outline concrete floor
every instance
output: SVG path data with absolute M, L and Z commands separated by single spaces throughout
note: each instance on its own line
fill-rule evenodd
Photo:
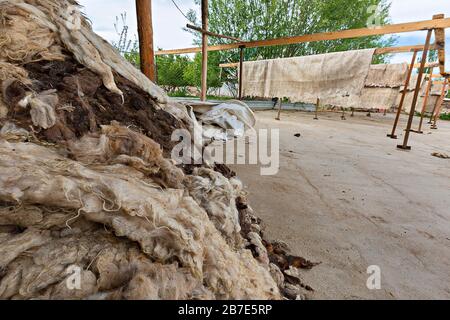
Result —
M 439 122 L 439 130 L 430 131 L 428 124 L 423 135 L 412 134 L 410 142 L 413 151 L 400 151 L 395 148 L 401 140 L 391 140 L 385 136 L 392 126 L 393 116 L 376 114 L 369 118 L 362 114 L 343 122 L 338 114 L 322 114 L 319 121 L 314 121 L 312 114 L 297 112 L 284 112 L 281 122 L 273 120 L 277 114 L 273 111 L 257 112 L 258 128 L 280 128 L 280 149 L 281 168 L 276 176 L 261 176 L 258 166 L 237 166 L 233 167 L 250 191 L 250 201 L 258 215 L 264 220 L 269 237 L 286 241 L 296 254 L 323 263 L 310 271 L 302 271 L 305 282 L 316 290 L 309 298 L 318 299 L 450 299 L 450 161 L 431 156 L 432 151 L 450 154 L 450 122 Z M 381 290 L 370 290 L 366 288 L 367 268 L 371 265 L 378 265 L 381 269 Z M 297 133 L 302 133 L 300 139 L 293 136 Z

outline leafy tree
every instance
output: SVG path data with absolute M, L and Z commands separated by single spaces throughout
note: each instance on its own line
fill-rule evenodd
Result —
M 185 72 L 193 62 L 188 57 L 184 56 L 179 56 L 169 55 L 167 56 L 156 56 L 157 74 L 157 79 L 158 85 L 163 86 L 170 93 L 174 92 L 177 88 L 184 88 L 191 84 L 184 77 Z
M 260 40 L 323 32 L 336 31 L 346 29 L 363 28 L 371 24 L 382 25 L 390 22 L 389 14 L 390 4 L 387 0 L 360 0 L 356 1 L 340 0 L 216 0 L 209 3 L 209 27 L 210 31 L 235 37 L 245 40 Z M 361 38 L 296 44 L 292 45 L 257 48 L 245 50 L 245 60 L 253 60 L 310 55 L 331 52 L 359 49 L 391 46 L 395 42 L 395 38 L 382 36 L 373 36 Z M 222 62 L 238 61 L 238 51 L 222 51 L 220 57 Z M 200 21 L 193 9 L 188 14 L 189 19 L 200 26 Z M 229 40 L 210 37 L 210 44 L 220 44 L 225 43 Z M 194 31 L 196 44 L 200 44 L 200 35 Z M 379 56 L 376 62 L 382 62 L 386 60 L 386 56 Z M 200 6 L 200 0 L 196 0 L 196 4 Z
M 221 87 L 223 82 L 221 78 L 221 71 L 219 67 L 220 61 L 220 54 L 217 52 L 210 52 L 208 55 L 208 63 L 207 80 L 208 88 L 214 88 Z M 195 55 L 193 62 L 188 65 L 184 73 L 184 79 L 190 86 L 201 87 L 201 75 L 202 63 L 201 54 L 199 53 Z

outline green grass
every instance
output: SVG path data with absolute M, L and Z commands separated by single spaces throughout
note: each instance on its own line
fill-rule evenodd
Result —
M 449 121 L 450 121 L 450 113 L 448 114 L 441 114 L 440 119 L 440 120 Z M 415 116 L 420 117 L 422 113 L 416 112 Z M 426 114 L 425 113 L 424 118 L 430 118 L 430 116 Z

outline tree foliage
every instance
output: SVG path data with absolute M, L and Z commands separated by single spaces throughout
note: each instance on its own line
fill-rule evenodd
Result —
M 220 54 L 217 52 L 210 52 L 208 55 L 208 60 L 207 83 L 209 88 L 214 88 L 221 87 L 222 83 L 221 74 L 219 66 L 220 62 Z M 201 76 L 202 62 L 201 55 L 202 54 L 198 53 L 191 64 L 189 64 L 184 74 L 184 78 L 190 86 L 201 87 Z
M 178 56 L 170 55 L 168 56 L 157 56 L 156 60 L 157 70 L 157 81 L 159 85 L 164 87 L 169 93 L 173 92 L 178 88 L 188 87 L 189 83 L 185 79 L 184 74 L 188 68 L 192 63 L 188 57 L 182 56 Z
M 389 14 L 390 4 L 387 0 L 358 0 L 354 1 L 342 0 L 215 0 L 209 2 L 209 30 L 216 33 L 233 36 L 247 41 L 269 39 L 299 35 L 367 27 L 373 25 L 383 25 L 390 22 Z M 245 60 L 271 59 L 276 58 L 310 55 L 324 53 L 369 48 L 385 47 L 392 45 L 395 39 L 391 37 L 379 36 L 296 44 L 292 45 L 247 49 L 245 53 Z M 235 50 L 220 53 L 222 62 L 237 61 L 239 53 Z M 192 9 L 188 15 L 192 22 L 200 25 L 200 20 Z M 220 44 L 225 43 L 229 40 L 210 37 L 210 44 Z M 199 33 L 194 33 L 196 37 L 195 42 L 200 44 L 200 37 Z M 196 0 L 196 4 L 200 6 L 200 0 Z M 380 62 L 384 60 L 385 57 L 381 57 Z

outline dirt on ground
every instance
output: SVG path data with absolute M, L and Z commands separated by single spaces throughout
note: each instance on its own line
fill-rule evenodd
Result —
M 427 124 L 422 135 L 412 133 L 410 139 L 411 151 L 399 151 L 396 147 L 402 140 L 407 116 L 403 116 L 398 130 L 399 140 L 393 140 L 386 137 L 393 123 L 393 115 L 372 114 L 371 118 L 359 113 L 343 122 L 338 114 L 321 114 L 316 122 L 312 114 L 292 111 L 283 113 L 280 121 L 275 121 L 276 111 L 256 112 L 259 128 L 268 129 L 280 128 L 280 158 L 281 168 L 276 176 L 261 176 L 258 166 L 232 166 L 251 191 L 250 201 L 267 226 L 266 231 L 269 237 L 280 239 L 288 243 L 296 254 L 322 263 L 309 271 L 302 271 L 303 280 L 315 290 L 308 295 L 310 299 L 450 299 L 450 170 L 450 161 L 432 156 L 433 153 L 450 154 L 450 122 L 442 121 L 438 123 L 439 130 L 430 130 Z M 367 270 L 370 265 L 379 266 L 381 271 L 381 290 L 369 290 L 366 285 L 368 277 Z M 416 117 L 414 127 L 419 122 Z

